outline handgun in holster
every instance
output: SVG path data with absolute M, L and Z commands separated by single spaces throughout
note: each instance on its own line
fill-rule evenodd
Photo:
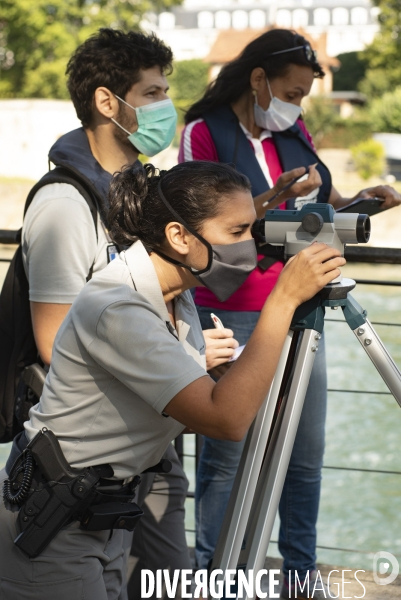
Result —
M 143 512 L 133 501 L 134 489 L 139 482 L 138 476 L 128 485 L 132 488 L 123 490 L 126 494 L 99 492 L 97 488 L 100 478 L 112 478 L 114 469 L 109 465 L 103 465 L 81 469 L 73 469 L 66 460 L 56 437 L 51 431 L 44 428 L 31 441 L 15 462 L 5 483 L 3 490 L 4 498 L 10 502 L 21 505 L 18 517 L 19 534 L 14 543 L 31 558 L 38 556 L 45 549 L 61 528 L 76 520 L 81 521 L 81 528 L 93 531 L 116 528 L 133 530 Z

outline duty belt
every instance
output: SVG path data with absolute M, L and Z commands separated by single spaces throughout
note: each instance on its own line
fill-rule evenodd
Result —
M 18 518 L 19 533 L 14 543 L 31 558 L 38 556 L 45 549 L 61 528 L 76 520 L 80 521 L 80 528 L 91 531 L 120 528 L 132 531 L 143 512 L 133 501 L 136 488 L 140 481 L 139 476 L 127 483 L 110 479 L 114 473 L 111 465 L 103 465 L 85 468 L 81 470 L 73 469 L 66 460 L 56 437 L 49 429 L 43 428 L 26 446 L 18 456 L 9 470 L 6 466 L 9 478 L 4 481 L 3 496 L 5 501 L 20 507 Z M 20 441 L 20 447 L 26 445 Z

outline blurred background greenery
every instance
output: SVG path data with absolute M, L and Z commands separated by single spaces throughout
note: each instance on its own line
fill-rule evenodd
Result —
M 0 98 L 39 98 L 68 99 L 65 77 L 65 69 L 68 59 L 75 48 L 100 27 L 109 26 L 125 30 L 138 29 L 147 12 L 162 12 L 177 4 L 181 4 L 181 0 L 56 0 L 2 0 L 0 18 Z M 363 93 L 366 98 L 364 105 L 354 111 L 351 118 L 340 117 L 338 105 L 328 98 L 309 97 L 305 119 L 317 148 L 347 148 L 371 137 L 373 132 L 401 133 L 401 34 L 401 0 L 373 0 L 373 4 L 379 8 L 378 20 L 380 28 L 372 44 L 362 51 L 339 54 L 340 67 L 333 75 L 333 91 L 355 91 Z M 171 95 L 177 107 L 181 125 L 185 110 L 201 96 L 208 82 L 209 65 L 202 60 L 175 61 L 173 73 L 170 77 Z
M 176 4 L 180 4 L 180 0 L 34 0 L 2 0 L 0 15 L 0 45 L 3 49 L 3 61 L 0 54 L 0 98 L 41 98 L 64 99 L 70 98 L 66 87 L 65 70 L 68 60 L 75 48 L 101 27 L 111 27 L 125 30 L 140 29 L 140 22 L 146 12 L 164 10 Z M 11 50 L 13 56 L 6 56 Z

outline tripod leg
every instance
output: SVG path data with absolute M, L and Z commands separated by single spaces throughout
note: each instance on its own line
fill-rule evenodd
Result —
M 342 306 L 342 308 L 345 319 L 378 371 L 384 381 L 401 407 L 401 373 L 384 346 L 380 338 L 366 317 L 366 313 L 354 298 L 348 293 L 346 304 Z
M 294 332 L 290 331 L 286 338 L 272 385 L 264 402 L 248 433 L 236 476 L 212 563 L 212 569 L 222 569 L 223 571 L 236 568 L 254 495 L 262 464 L 280 389 Z
M 252 524 L 249 529 L 249 536 L 246 550 L 240 558 L 242 564 L 243 556 L 246 560 L 246 571 L 249 579 L 252 570 L 255 575 L 263 567 L 269 544 L 272 530 L 289 462 L 312 369 L 320 335 L 316 330 L 304 330 L 295 362 L 294 372 L 281 420 L 277 421 L 278 432 L 270 460 L 266 459 L 261 472 L 253 506 L 258 508 L 252 516 Z M 250 596 L 246 596 L 246 600 L 251 600 Z
M 367 318 L 365 324 L 353 330 L 355 335 L 366 352 L 389 389 L 401 407 L 401 373 L 397 367 L 374 329 Z

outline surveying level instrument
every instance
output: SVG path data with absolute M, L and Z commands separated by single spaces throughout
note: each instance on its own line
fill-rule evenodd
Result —
M 212 563 L 212 570 L 243 569 L 249 581 L 251 572 L 255 574 L 263 568 L 295 438 L 314 361 L 323 330 L 325 308 L 342 309 L 345 319 L 398 403 L 401 407 L 401 374 L 367 318 L 367 313 L 349 293 L 356 285 L 354 280 L 340 277 L 324 288 L 317 295 L 296 310 L 284 344 L 272 385 L 248 433 Z M 351 214 L 341 215 L 348 219 L 339 219 L 331 206 L 323 204 L 308 204 L 299 211 L 267 211 L 263 225 L 267 240 L 284 250 L 285 257 L 291 256 L 314 241 L 321 241 L 344 252 L 344 244 L 369 241 L 370 224 L 368 215 Z M 240 600 L 251 600 L 256 597 L 246 595 Z

